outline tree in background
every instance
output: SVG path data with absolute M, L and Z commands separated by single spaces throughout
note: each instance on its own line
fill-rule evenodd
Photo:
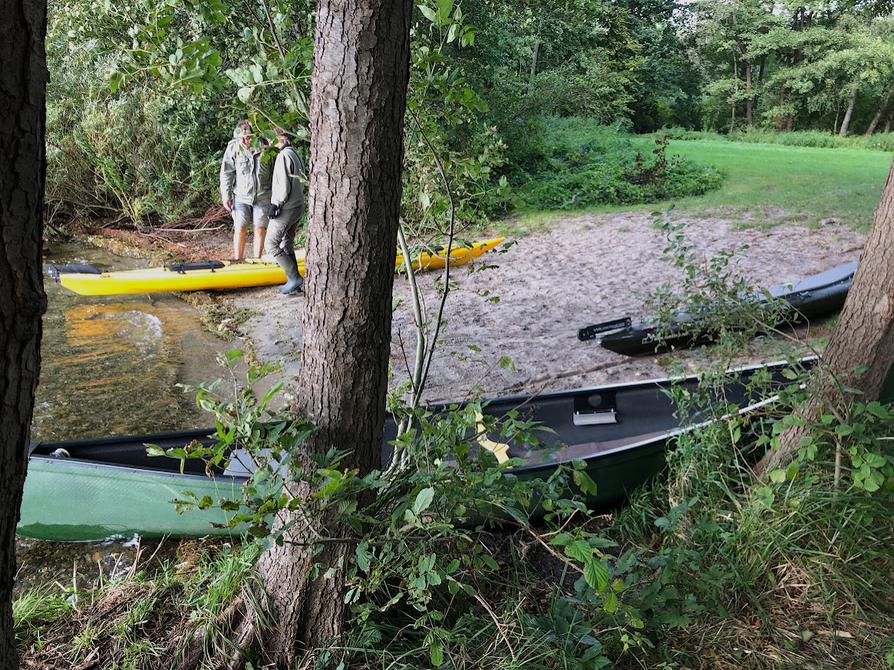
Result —
M 45 162 L 44 138 L 47 73 L 45 57 L 46 5 L 42 0 L 4 0 L 0 5 L 3 17 L 0 34 L 5 46 L 0 77 L 0 150 L 5 157 L 4 167 L 0 171 L 0 238 L 3 242 L 0 257 L 0 397 L 0 670 L 11 670 L 18 667 L 11 603 L 13 585 L 16 572 L 15 534 L 26 471 L 34 397 L 40 366 L 41 317 L 47 305 L 42 283 L 42 235 Z

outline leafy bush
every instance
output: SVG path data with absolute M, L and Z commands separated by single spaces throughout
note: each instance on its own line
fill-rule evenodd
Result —
M 666 154 L 666 140 L 659 138 L 651 156 L 646 157 L 634 147 L 631 135 L 618 127 L 600 126 L 587 119 L 569 119 L 547 118 L 542 120 L 544 136 L 539 146 L 533 147 L 527 161 L 512 178 L 518 206 L 529 208 L 558 209 L 577 209 L 601 205 L 637 204 L 701 194 L 719 187 L 723 176 L 713 168 L 700 166 L 673 156 L 668 158 Z

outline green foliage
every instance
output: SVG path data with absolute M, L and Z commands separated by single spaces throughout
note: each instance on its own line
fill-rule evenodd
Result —
M 308 537 L 308 545 L 347 541 L 353 548 L 353 559 L 348 566 L 344 602 L 349 607 L 351 626 L 345 638 L 332 647 L 332 652 L 358 660 L 401 658 L 403 663 L 425 664 L 482 653 L 505 633 L 500 617 L 513 616 L 516 638 L 538 640 L 530 652 L 540 655 L 562 654 L 571 667 L 587 670 L 609 665 L 609 652 L 626 644 L 645 644 L 636 631 L 643 626 L 636 612 L 626 605 L 624 581 L 617 580 L 609 543 L 589 524 L 591 517 L 582 500 L 597 492 L 583 462 L 568 463 L 544 479 L 519 478 L 506 470 L 523 462 L 514 458 L 503 464 L 478 443 L 483 405 L 475 401 L 434 413 L 420 408 L 408 413 L 394 399 L 391 410 L 412 424 L 392 445 L 403 466 L 362 474 L 341 466 L 342 453 L 331 453 L 310 462 L 298 458 L 301 441 L 311 427 L 299 421 L 283 427 L 284 417 L 270 410 L 270 400 L 278 387 L 259 399 L 247 388 L 238 388 L 235 402 L 218 394 L 219 382 L 196 387 L 199 404 L 217 418 L 217 439 L 211 446 L 190 445 L 186 450 L 164 454 L 176 458 L 202 458 L 210 468 L 226 467 L 233 458 L 247 459 L 252 473 L 240 500 L 194 500 L 185 495 L 178 504 L 206 508 L 214 504 L 235 513 L 232 525 L 244 524 L 260 551 L 280 542 L 288 525 L 273 526 L 273 514 L 287 509 L 306 519 L 327 518 L 327 528 L 340 529 L 345 535 Z M 527 541 L 538 547 L 552 570 L 559 570 L 566 576 L 547 593 L 545 602 L 526 603 L 513 610 L 504 605 L 529 587 L 515 555 Z M 514 412 L 498 421 L 485 414 L 483 431 L 496 441 L 535 445 L 543 428 Z M 518 528 L 510 547 L 500 548 L 494 524 Z M 240 352 L 232 352 L 224 362 L 232 385 Z M 595 635 L 595 623 L 624 631 L 625 643 L 616 634 Z M 269 370 L 249 366 L 249 387 Z M 305 493 L 298 498 L 283 493 L 299 485 Z M 325 579 L 325 565 L 313 568 L 314 578 Z M 490 666 L 504 667 L 505 658 L 496 657 Z
M 747 246 L 737 250 L 723 250 L 705 261 L 694 262 L 695 245 L 686 234 L 686 224 L 673 220 L 672 209 L 665 213 L 655 212 L 653 226 L 665 236 L 666 245 L 663 251 L 663 260 L 682 271 L 682 277 L 671 285 L 659 286 L 647 297 L 645 308 L 647 313 L 652 314 L 654 332 L 650 336 L 657 345 L 673 342 L 678 339 L 695 343 L 705 340 L 718 340 L 726 354 L 733 355 L 758 334 L 769 332 L 793 317 L 785 301 L 773 299 L 766 291 L 756 291 L 750 282 L 736 271 L 733 262 L 736 252 L 747 252 Z
M 518 204 L 524 208 L 553 209 L 579 209 L 601 205 L 635 204 L 701 194 L 721 186 L 722 175 L 711 168 L 699 166 L 674 156 L 666 157 L 666 140 L 658 138 L 648 157 L 634 147 L 630 136 L 615 127 L 602 127 L 584 119 L 566 119 L 549 118 L 541 120 L 545 128 L 543 143 L 531 147 L 532 152 L 524 166 L 526 170 L 513 177 Z
M 606 531 L 622 548 L 615 565 L 624 576 L 626 604 L 641 613 L 646 637 L 656 641 L 655 648 L 641 647 L 633 652 L 643 666 L 667 661 L 691 666 L 708 653 L 718 665 L 748 664 L 742 651 L 760 646 L 787 667 L 815 663 L 827 655 L 834 640 L 791 645 L 792 632 L 805 642 L 827 628 L 864 632 L 859 644 L 848 648 L 856 667 L 879 667 L 889 643 L 886 631 L 894 621 L 894 590 L 886 576 L 894 564 L 891 535 L 892 456 L 888 437 L 894 427 L 894 414 L 882 404 L 861 402 L 858 395 L 825 376 L 820 362 L 813 371 L 791 364 L 775 382 L 766 370 L 752 376 L 747 385 L 750 397 L 766 400 L 745 415 L 721 390 L 737 376 L 727 371 L 747 336 L 766 318 L 765 308 L 748 300 L 747 285 L 732 270 L 725 254 L 706 263 L 694 255 L 679 226 L 661 223 L 669 237 L 667 257 L 684 272 L 687 294 L 671 304 L 698 304 L 704 313 L 715 307 L 708 318 L 725 324 L 713 354 L 718 360 L 702 371 L 700 386 L 676 385 L 670 393 L 683 423 L 716 419 L 679 435 L 668 457 L 668 475 L 639 494 Z M 800 457 L 786 469 L 769 473 L 769 481 L 754 480 L 753 466 L 784 432 L 802 430 Z M 816 422 L 800 419 L 821 400 Z M 744 297 L 739 307 L 731 310 L 727 302 Z
M 54 593 L 45 588 L 26 592 L 15 598 L 12 604 L 12 612 L 17 646 L 21 649 L 42 646 L 44 642 L 42 638 L 45 629 L 67 614 L 72 611 L 72 601 L 63 593 Z

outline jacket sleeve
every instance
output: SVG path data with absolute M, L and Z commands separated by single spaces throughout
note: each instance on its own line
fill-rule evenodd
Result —
M 281 207 L 285 204 L 288 199 L 289 193 L 289 178 L 286 151 L 280 151 L 277 155 L 274 164 L 272 176 L 271 197 L 271 204 Z
M 222 204 L 233 199 L 234 188 L 236 177 L 235 157 L 232 144 L 228 144 L 225 150 L 222 161 L 220 171 L 220 192 Z

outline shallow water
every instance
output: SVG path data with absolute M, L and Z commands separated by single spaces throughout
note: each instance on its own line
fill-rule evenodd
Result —
M 217 376 L 216 355 L 227 348 L 227 344 L 204 331 L 195 309 L 172 295 L 81 296 L 74 294 L 47 278 L 48 309 L 44 319 L 41 372 L 32 427 L 33 440 L 76 439 L 104 435 L 172 430 L 195 426 L 200 417 L 190 396 L 177 387 L 177 383 L 195 383 Z M 115 256 L 105 251 L 73 245 L 53 246 L 47 262 L 88 262 L 100 268 L 124 269 L 145 266 L 145 262 Z
M 41 371 L 32 426 L 32 439 L 48 441 L 183 429 L 211 423 L 196 408 L 192 396 L 176 385 L 211 380 L 220 374 L 215 357 L 232 346 L 204 331 L 197 310 L 173 295 L 81 296 L 69 292 L 46 276 L 45 283 L 49 306 L 44 318 Z M 20 538 L 17 544 L 19 562 L 18 589 L 57 584 L 71 586 L 74 581 L 80 588 L 132 568 L 140 547 L 136 541 L 67 544 L 43 542 Z M 45 262 L 63 263 L 88 262 L 102 269 L 127 269 L 146 266 L 145 261 L 119 257 L 102 250 L 71 244 L 52 246 Z

